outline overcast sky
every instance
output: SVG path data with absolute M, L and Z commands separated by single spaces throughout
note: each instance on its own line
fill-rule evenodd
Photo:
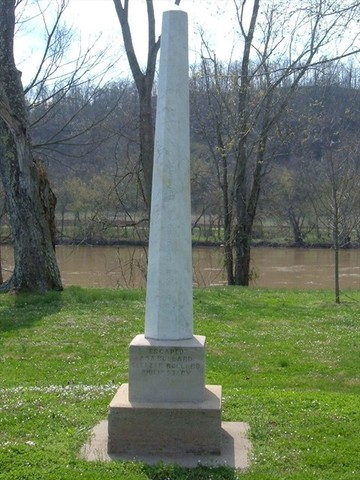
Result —
M 94 41 L 101 33 L 101 40 L 97 42 L 99 47 L 110 44 L 112 53 L 118 57 L 122 55 L 123 61 L 119 60 L 118 71 L 121 76 L 128 75 L 126 59 L 122 49 L 122 40 L 120 26 L 114 7 L 113 0 L 71 0 L 64 16 L 67 25 L 72 27 L 78 40 L 73 44 L 74 52 L 80 41 L 84 46 Z M 228 59 L 234 43 L 235 34 L 233 30 L 235 13 L 233 0 L 181 0 L 180 8 L 188 13 L 189 19 L 189 39 L 190 63 L 194 62 L 200 49 L 200 42 L 199 29 L 203 29 L 206 33 L 206 37 L 217 52 Z M 23 74 L 24 82 L 28 81 L 38 62 L 44 35 L 43 23 L 38 19 L 18 33 L 16 40 L 16 57 Z M 135 48 L 140 62 L 144 63 L 146 58 L 147 38 L 147 16 L 145 0 L 130 0 L 129 14 Z M 161 28 L 162 12 L 176 7 L 174 0 L 154 0 L 154 4 L 156 20 L 156 34 L 160 36 Z M 49 0 L 40 0 L 43 5 Z

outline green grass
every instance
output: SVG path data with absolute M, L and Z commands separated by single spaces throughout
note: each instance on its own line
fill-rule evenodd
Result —
M 102 290 L 73 288 L 45 295 L 0 296 L 0 480 L 142 479 L 170 480 L 191 479 L 262 479 L 305 479 L 343 480 L 360 478 L 360 292 L 347 292 L 341 305 L 334 305 L 332 291 L 291 291 L 230 288 L 194 290 L 195 333 L 207 336 L 207 383 L 223 385 L 223 421 L 248 421 L 252 445 L 251 466 L 246 473 L 238 473 L 226 468 L 198 468 L 191 471 L 175 466 L 158 465 L 153 467 L 129 462 L 89 463 L 79 459 L 79 452 L 92 427 L 107 415 L 107 407 L 119 385 L 127 380 L 127 345 L 136 334 L 143 332 L 145 293 L 141 290 Z

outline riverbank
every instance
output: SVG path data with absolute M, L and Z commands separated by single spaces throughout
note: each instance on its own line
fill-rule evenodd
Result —
M 58 240 L 57 245 L 77 245 L 100 246 L 141 246 L 145 247 L 149 244 L 147 240 L 138 240 L 129 238 L 125 239 L 91 239 L 77 238 Z M 251 241 L 252 248 L 260 247 L 269 248 L 333 248 L 333 243 L 331 242 L 319 241 L 305 242 L 301 245 L 286 241 L 278 241 L 259 239 Z M 211 240 L 201 240 L 192 238 L 192 247 L 223 247 L 224 245 L 223 241 Z M 360 242 L 355 241 L 351 241 L 342 246 L 341 249 L 360 248 Z
M 64 239 L 55 243 L 59 246 L 64 245 L 81 246 L 79 245 L 92 246 L 125 246 L 148 247 L 148 241 L 127 239 L 109 240 L 102 239 L 100 240 L 88 240 L 77 238 L 69 240 Z M 250 243 L 252 248 L 262 247 L 265 248 L 296 248 L 300 249 L 321 248 L 333 248 L 333 244 L 330 242 L 306 242 L 302 245 L 297 245 L 290 242 L 280 242 L 274 241 L 261 240 Z M 192 240 L 192 247 L 210 247 L 208 248 L 217 247 L 221 248 L 225 245 L 220 241 L 210 241 Z M 341 247 L 341 249 L 356 249 L 360 248 L 360 242 L 349 242 L 349 243 Z M 10 243 L 2 242 L 6 245 Z
M 145 290 L 84 289 L 71 287 L 62 292 L 54 292 L 44 295 L 0 296 L 0 355 L 2 367 L 0 371 L 0 479 L 15 480 L 35 478 L 71 480 L 75 478 L 132 480 L 161 479 L 243 480 L 325 478 L 329 480 L 352 478 L 360 469 L 360 448 L 357 436 L 360 428 L 360 388 L 357 345 L 360 341 L 358 319 L 360 291 L 349 291 L 344 304 L 334 305 L 332 291 L 305 291 L 228 288 L 199 289 L 194 291 L 195 333 L 207 336 L 207 383 L 223 385 L 223 420 L 246 421 L 250 426 L 249 437 L 252 443 L 251 468 L 239 476 L 229 468 L 209 469 L 201 467 L 191 471 L 174 466 L 159 465 L 152 467 L 134 463 L 87 463 L 79 458 L 79 452 L 92 427 L 107 415 L 108 404 L 119 385 L 127 380 L 128 344 L 135 335 L 144 329 Z
M 147 232 L 143 232 L 138 238 L 128 234 L 125 238 L 121 235 L 109 237 L 95 236 L 58 236 L 56 240 L 56 246 L 107 246 L 120 247 L 125 246 L 144 247 L 148 247 Z M 253 248 L 261 247 L 266 248 L 296 248 L 300 249 L 323 248 L 333 248 L 333 243 L 330 241 L 316 240 L 310 241 L 305 241 L 301 244 L 297 244 L 288 240 L 272 240 L 271 237 L 266 239 L 262 238 L 253 239 L 250 246 Z M 205 239 L 200 239 L 193 235 L 192 244 L 193 247 L 218 247 L 220 248 L 224 246 L 223 240 L 217 240 L 212 235 Z M 351 249 L 356 249 L 360 248 L 360 241 L 354 241 L 348 242 L 340 247 L 342 250 Z M 11 237 L 8 235 L 0 237 L 0 245 L 12 245 Z

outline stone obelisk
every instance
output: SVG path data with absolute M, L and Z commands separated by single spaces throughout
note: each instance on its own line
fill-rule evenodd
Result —
M 129 383 L 121 386 L 110 405 L 109 414 L 108 451 L 112 453 L 131 452 L 138 453 L 157 452 L 220 453 L 221 425 L 221 386 L 205 385 L 205 337 L 193 333 L 190 167 L 188 34 L 187 14 L 179 8 L 163 13 L 157 107 L 150 231 L 145 323 L 145 334 L 137 335 L 129 345 Z
M 187 14 L 181 10 L 164 12 L 161 44 L 155 139 L 149 253 L 145 326 L 145 337 L 161 340 L 181 340 L 193 338 L 192 283 L 191 219 L 190 188 L 189 92 L 187 29 Z

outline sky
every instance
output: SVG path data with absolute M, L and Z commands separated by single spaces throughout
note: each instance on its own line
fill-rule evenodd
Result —
M 198 28 L 208 29 L 214 44 L 224 44 L 227 40 L 232 40 L 230 25 L 230 18 L 234 11 L 233 0 L 181 0 L 180 8 L 188 13 L 189 19 L 189 35 L 190 45 L 198 49 Z M 104 32 L 105 36 L 119 40 L 120 27 L 112 0 L 70 0 L 67 14 L 67 18 L 72 19 L 74 26 L 78 26 L 83 35 L 95 35 L 100 32 Z M 130 0 L 129 7 L 130 23 L 133 29 L 135 46 L 140 53 L 146 41 L 147 17 L 145 0 Z M 177 8 L 173 0 L 154 0 L 157 36 L 161 34 L 161 19 L 163 11 Z
M 87 46 L 96 42 L 96 48 L 101 49 L 110 44 L 110 53 L 115 63 L 110 80 L 131 77 L 126 57 L 122 45 L 122 35 L 113 0 L 70 0 L 63 18 L 67 26 L 72 28 L 74 40 L 67 50 L 68 58 L 77 58 L 80 50 L 85 51 Z M 241 50 L 240 35 L 236 30 L 237 21 L 234 0 L 181 0 L 180 8 L 188 13 L 189 21 L 189 59 L 191 65 L 198 60 L 201 44 L 199 31 L 203 30 L 208 43 L 216 53 L 217 58 L 226 61 L 241 58 Z M 44 20 L 38 15 L 37 4 L 44 9 L 44 17 L 49 29 L 52 25 L 51 13 L 59 0 L 29 0 L 19 5 L 26 5 L 26 14 L 32 21 L 20 23 L 15 39 L 15 54 L 18 67 L 23 73 L 23 81 L 25 85 L 29 82 L 40 62 L 44 44 Z M 286 0 L 275 0 L 275 4 L 280 6 L 275 14 L 281 20 L 283 14 L 286 21 L 281 24 L 273 38 L 273 42 L 278 56 L 290 54 L 287 49 L 291 47 L 291 55 L 295 56 L 304 49 L 303 38 L 309 39 L 309 31 L 312 22 L 297 23 L 297 16 L 291 16 L 291 9 L 296 4 L 296 0 L 292 3 Z M 129 16 L 135 50 L 141 66 L 145 66 L 147 47 L 147 16 L 145 0 L 129 0 Z M 360 36 L 357 23 L 352 22 L 352 27 L 347 25 L 346 35 L 336 37 L 336 42 L 330 43 L 318 55 L 332 56 L 344 52 L 352 51 L 359 47 Z M 174 0 L 153 0 L 156 20 L 156 34 L 160 36 L 162 12 L 169 9 L 177 8 Z M 262 18 L 260 14 L 258 26 L 261 34 Z M 296 25 L 295 37 L 288 35 Z M 100 72 L 104 70 L 103 64 L 97 67 Z M 247 3 L 251 9 L 253 1 Z M 351 44 L 356 34 L 358 38 Z M 302 10 L 299 2 L 299 13 Z M 72 67 L 68 65 L 69 72 Z
M 189 54 L 190 64 L 195 62 L 200 50 L 200 29 L 204 30 L 207 39 L 216 52 L 221 52 L 228 59 L 235 42 L 236 35 L 233 30 L 235 13 L 233 0 L 181 0 L 180 7 L 176 6 L 174 0 L 154 0 L 154 4 L 156 23 L 156 36 L 161 34 L 161 26 L 162 12 L 174 8 L 180 8 L 188 13 L 189 23 Z M 129 76 L 127 60 L 122 47 L 122 39 L 120 26 L 114 7 L 113 0 L 70 0 L 64 16 L 65 23 L 73 29 L 75 40 L 72 45 L 73 53 L 77 52 L 80 42 L 83 47 L 96 41 L 99 48 L 106 45 L 111 45 L 111 53 L 118 58 L 117 73 L 121 76 Z M 40 59 L 41 46 L 44 38 L 43 22 L 38 18 L 20 29 L 16 37 L 16 57 L 25 82 L 29 80 Z M 130 0 L 129 11 L 130 24 L 132 29 L 134 46 L 140 63 L 144 65 L 146 57 L 147 39 L 147 16 L 145 0 Z M 49 0 L 40 0 L 40 5 L 46 5 Z M 47 18 L 51 18 L 51 12 L 47 10 Z

